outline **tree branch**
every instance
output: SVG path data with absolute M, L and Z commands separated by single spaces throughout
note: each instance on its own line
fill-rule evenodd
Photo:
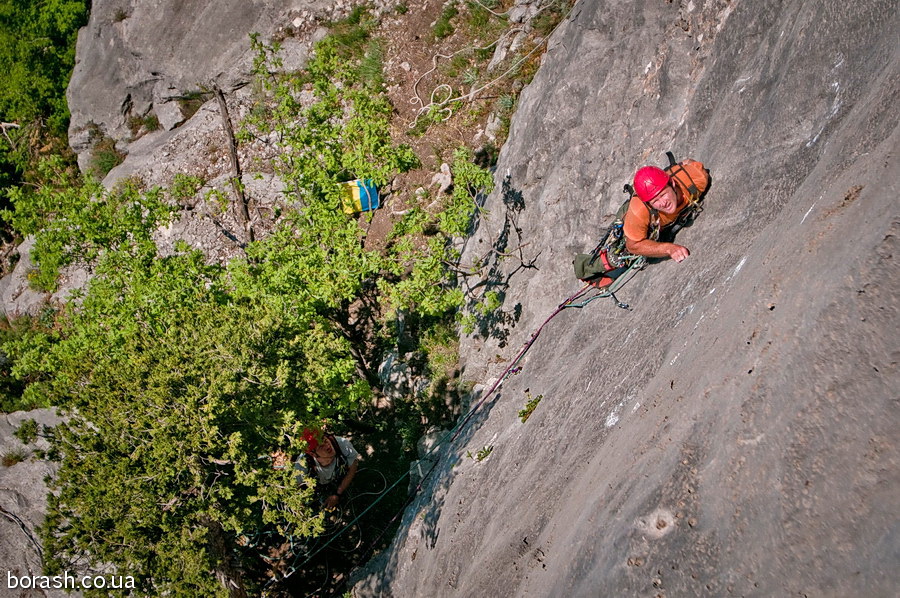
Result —
M 231 179 L 232 187 L 237 203 L 237 210 L 240 223 L 244 228 L 249 243 L 254 241 L 254 234 L 249 215 L 247 200 L 241 182 L 242 175 L 237 154 L 237 146 L 224 95 L 219 86 L 213 83 L 212 88 L 216 95 L 229 147 L 229 154 L 233 175 Z

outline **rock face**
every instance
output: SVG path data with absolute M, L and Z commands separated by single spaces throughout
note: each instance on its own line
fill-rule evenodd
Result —
M 42 575 L 41 549 L 36 529 L 43 520 L 46 507 L 47 488 L 43 480 L 55 474 L 57 465 L 34 458 L 34 450 L 46 450 L 50 447 L 43 437 L 25 445 L 12 435 L 26 421 L 32 419 L 38 424 L 38 429 L 41 433 L 44 426 L 55 426 L 60 421 L 53 410 L 42 409 L 37 411 L 0 414 L 0 453 L 5 459 L 14 454 L 23 460 L 9 465 L 0 464 L 0 558 L 4 571 L 19 579 L 33 575 Z M 0 581 L 0 596 L 22 598 L 34 596 L 59 597 L 70 595 L 62 590 L 11 589 L 7 578 Z
M 551 41 L 540 71 L 524 92 L 497 169 L 506 182 L 492 196 L 464 257 L 523 248 L 536 267 L 523 269 L 510 257 L 490 263 L 489 274 L 505 303 L 463 346 L 467 375 L 477 381 L 500 372 L 496 353 L 510 359 L 560 302 L 580 287 L 570 267 L 573 253 L 589 249 L 623 198 L 621 187 L 642 163 L 664 164 L 664 150 L 706 162 L 714 179 L 700 218 L 677 239 L 692 251 L 685 263 L 653 263 L 618 293 L 633 309 L 617 309 L 608 298 L 562 313 L 549 323 L 521 364 L 524 368 L 480 408 L 407 513 L 394 543 L 354 590 L 360 596 L 680 596 L 895 595 L 893 572 L 900 557 L 900 435 L 897 254 L 899 229 L 897 168 L 900 49 L 895 42 L 900 19 L 891 1 L 675 2 L 579 2 Z M 516 416 L 526 401 L 526 391 L 544 398 L 525 425 Z M 489 444 L 494 449 L 483 463 L 463 457 Z
M 214 82 L 224 89 L 235 89 L 248 83 L 253 58 L 248 35 L 259 32 L 265 41 L 276 35 L 291 43 L 296 30 L 313 25 L 311 15 L 335 3 L 324 0 L 193 0 L 188 2 L 176 0 L 99 0 L 92 3 L 90 22 L 78 38 L 76 65 L 66 94 L 71 112 L 70 139 L 83 169 L 88 165 L 88 151 L 97 135 L 106 135 L 117 141 L 122 150 L 133 135 L 130 124 L 135 120 L 154 115 L 162 130 L 170 130 L 188 119 L 180 101 Z

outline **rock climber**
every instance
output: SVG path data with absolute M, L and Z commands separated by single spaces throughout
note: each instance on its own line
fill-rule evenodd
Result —
M 655 258 L 670 258 L 680 263 L 691 254 L 685 246 L 664 239 L 671 239 L 684 222 L 682 216 L 690 216 L 688 208 L 692 207 L 709 185 L 709 175 L 703 164 L 697 161 L 686 159 L 670 167 L 671 174 L 655 166 L 645 166 L 636 171 L 634 178 L 634 193 L 624 218 L 623 231 L 626 242 L 626 250 L 632 254 Z
M 359 455 L 348 439 L 326 433 L 321 430 L 305 429 L 302 436 L 306 442 L 306 452 L 294 462 L 294 466 L 299 475 L 314 477 L 317 481 L 317 493 L 326 509 L 334 509 L 339 504 L 352 482 L 358 470 Z

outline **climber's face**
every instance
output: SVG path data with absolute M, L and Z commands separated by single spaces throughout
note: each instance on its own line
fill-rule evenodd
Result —
M 320 462 L 325 461 L 329 462 L 335 456 L 335 450 L 332 442 L 330 438 L 326 436 L 323 438 L 323 442 L 317 447 L 314 453 L 316 457 Z
M 677 195 L 671 184 L 664 187 L 649 203 L 653 208 L 662 213 L 669 214 L 673 214 L 676 210 L 678 204 Z

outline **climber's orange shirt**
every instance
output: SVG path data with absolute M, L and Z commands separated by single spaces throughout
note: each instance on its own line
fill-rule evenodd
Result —
M 702 163 L 690 160 L 686 160 L 681 163 L 683 171 L 677 167 L 672 179 L 675 183 L 675 188 L 678 199 L 678 204 L 673 214 L 658 213 L 661 230 L 675 222 L 688 203 L 689 192 L 687 188 L 692 180 L 701 194 L 709 185 L 709 176 Z M 649 238 L 650 218 L 650 211 L 645 203 L 636 196 L 631 199 L 624 219 L 623 230 L 625 237 L 633 242 L 638 242 Z

